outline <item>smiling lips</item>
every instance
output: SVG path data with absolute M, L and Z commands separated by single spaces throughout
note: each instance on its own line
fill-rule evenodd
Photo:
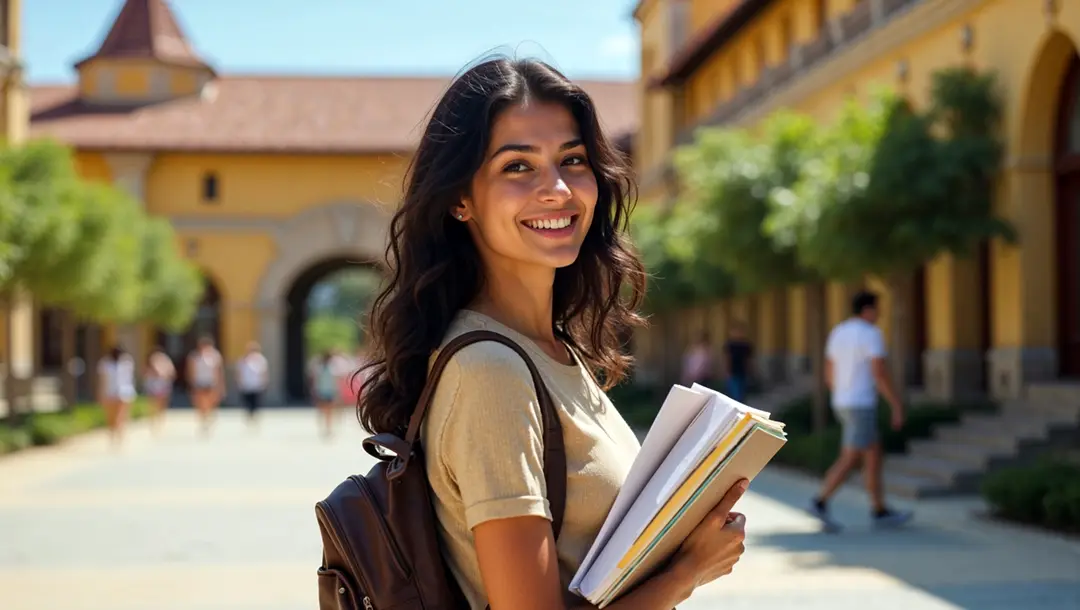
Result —
M 539 219 L 533 219 L 522 221 L 522 224 L 533 231 L 541 235 L 554 238 L 567 236 L 572 234 L 578 217 L 577 214 L 556 217 Z

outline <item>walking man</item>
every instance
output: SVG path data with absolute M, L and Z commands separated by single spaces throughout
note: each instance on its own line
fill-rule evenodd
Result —
M 831 391 L 833 411 L 842 428 L 842 446 L 840 456 L 828 471 L 819 494 L 812 502 L 809 510 L 830 532 L 840 529 L 839 524 L 830 518 L 827 505 L 829 499 L 858 465 L 862 463 L 864 480 L 871 502 L 871 519 L 876 526 L 899 525 L 911 520 L 912 513 L 889 509 L 885 504 L 882 477 L 883 450 L 879 439 L 877 409 L 879 395 L 890 405 L 892 429 L 902 428 L 904 421 L 904 408 L 897 396 L 888 375 L 885 344 L 881 331 L 876 325 L 878 314 L 876 293 L 861 291 L 852 300 L 852 317 L 837 325 L 831 332 L 826 343 L 825 379 Z

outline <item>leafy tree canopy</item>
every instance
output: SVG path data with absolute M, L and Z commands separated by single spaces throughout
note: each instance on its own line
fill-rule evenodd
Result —
M 751 292 L 801 279 L 804 275 L 797 265 L 794 242 L 774 239 L 766 230 L 765 223 L 770 213 L 772 193 L 778 189 L 789 187 L 800 177 L 802 167 L 813 150 L 807 146 L 813 139 L 814 125 L 808 118 L 781 111 L 767 120 L 761 137 L 739 129 L 714 128 L 699 131 L 695 143 L 677 151 L 675 162 L 684 191 L 672 217 L 673 231 L 679 238 L 673 246 L 675 255 L 683 260 L 700 259 L 729 271 L 741 291 Z

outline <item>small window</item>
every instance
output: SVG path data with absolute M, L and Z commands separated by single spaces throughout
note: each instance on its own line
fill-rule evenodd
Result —
M 202 185 L 202 197 L 205 202 L 217 202 L 219 197 L 219 183 L 218 176 L 212 172 L 204 174 Z

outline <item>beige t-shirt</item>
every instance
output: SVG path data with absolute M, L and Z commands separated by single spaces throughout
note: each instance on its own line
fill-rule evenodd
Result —
M 422 431 L 428 473 L 433 491 L 444 555 L 474 610 L 487 605 L 471 529 L 485 521 L 520 516 L 540 516 L 551 519 L 543 470 L 543 420 L 527 364 L 509 347 L 489 341 L 472 344 L 453 355 L 441 378 Z M 636 436 L 583 366 L 559 363 L 524 336 L 480 313 L 462 310 L 442 343 L 467 331 L 485 329 L 503 334 L 523 347 L 539 369 L 561 421 L 567 460 L 567 498 L 563 523 L 557 546 L 561 577 L 568 603 L 573 597 L 566 588 L 599 531 L 640 448 Z

